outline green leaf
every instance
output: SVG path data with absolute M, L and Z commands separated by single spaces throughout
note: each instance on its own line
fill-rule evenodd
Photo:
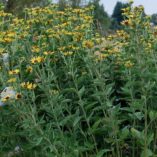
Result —
M 155 112 L 151 111 L 150 110 L 149 115 L 150 120 L 153 120 L 154 118 L 154 113 Z
M 108 84 L 110 85 L 106 85 L 106 95 L 110 95 L 112 92 L 113 88 L 113 84 Z
M 131 132 L 133 137 L 138 139 L 142 139 L 142 132 L 139 131 L 134 128 L 131 128 Z
M 39 137 L 41 138 L 38 138 L 36 142 L 36 146 L 40 145 L 43 139 L 43 137 Z
M 97 120 L 95 123 L 94 123 L 92 127 L 93 129 L 97 129 L 99 125 L 102 121 L 102 119 Z
M 154 154 L 153 153 L 150 149 L 145 149 L 147 150 L 143 150 L 141 154 L 141 157 L 150 157 Z
M 129 129 L 126 127 L 122 129 L 120 138 L 124 139 L 128 137 L 129 133 Z
M 157 117 L 157 113 L 155 111 L 151 111 L 150 110 L 149 115 L 150 120 L 155 120 Z
M 74 127 L 78 124 L 81 119 L 81 117 L 77 117 L 74 121 L 73 123 L 73 127 Z
M 99 151 L 96 157 L 103 157 L 105 153 L 112 151 L 109 149 L 105 149 L 100 151 Z
M 107 101 L 106 104 L 108 107 L 112 107 L 113 105 L 111 101 Z
M 142 120 L 142 119 L 144 116 L 142 112 L 136 112 L 134 113 L 136 117 L 138 120 Z
M 68 123 L 72 120 L 73 116 L 74 115 L 68 115 L 65 117 L 64 118 L 62 121 L 61 120 L 59 124 L 62 126 L 66 125 Z
M 154 134 L 153 133 L 151 134 L 147 137 L 147 141 L 148 145 L 154 140 Z
M 78 93 L 80 97 L 82 97 L 85 91 L 85 87 L 83 86 L 79 91 Z

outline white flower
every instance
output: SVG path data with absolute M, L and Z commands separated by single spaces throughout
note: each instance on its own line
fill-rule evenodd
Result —
M 14 149 L 14 150 L 16 153 L 20 153 L 21 149 L 22 150 L 20 146 L 18 144 Z
M 6 105 L 5 100 L 6 102 L 8 98 L 11 99 L 15 99 L 16 95 L 16 91 L 12 88 L 14 87 L 6 87 L 0 94 L 0 107 L 5 106 Z
M 17 145 L 14 149 L 14 150 L 9 152 L 7 156 L 9 157 L 20 156 L 20 153 L 24 150 L 19 146 Z
M 8 69 L 9 65 L 9 54 L 7 53 L 3 53 L 2 56 L 3 62 L 4 64 Z
M 5 105 L 0 99 L 0 107 L 4 106 Z
M 6 98 L 4 97 L 9 96 L 11 98 L 15 98 L 16 94 L 16 91 L 12 88 L 14 87 L 7 87 L 1 92 L 0 97 L 2 98 Z

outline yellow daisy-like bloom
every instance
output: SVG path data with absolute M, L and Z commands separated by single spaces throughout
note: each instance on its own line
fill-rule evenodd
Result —
M 16 82 L 16 78 L 11 78 L 6 82 L 11 83 Z
M 130 20 L 125 20 L 121 22 L 121 24 L 127 26 L 131 26 L 132 25 L 132 21 Z
M 64 52 L 64 56 L 70 56 L 74 53 L 71 51 L 67 51 L 69 52 Z
M 17 93 L 15 97 L 16 101 L 17 99 L 21 99 L 22 97 L 23 96 L 19 93 Z
M 27 89 L 32 90 L 30 89 L 35 89 L 37 85 L 35 84 L 30 83 L 28 84 L 27 85 Z
M 3 99 L 2 97 L 2 102 L 5 102 L 9 100 L 10 98 L 10 96 L 9 95 L 5 96 Z
M 13 70 L 9 71 L 9 75 L 19 74 L 20 72 L 20 70 L 18 69 Z
M 54 95 L 59 94 L 59 91 L 54 89 L 50 91 L 50 94 Z
M 22 84 L 21 82 L 21 87 L 31 90 L 36 88 L 37 85 L 29 82 L 23 82 Z
M 26 70 L 26 72 L 32 73 L 33 69 L 32 66 L 28 66 Z
M 1 54 L 6 50 L 4 48 L 0 48 L 0 54 Z
M 83 47 L 87 48 L 91 48 L 94 47 L 94 43 L 91 41 L 87 40 L 82 43 Z
M 134 64 L 129 60 L 130 61 L 126 61 L 124 65 L 125 65 L 126 68 L 131 68 Z
M 7 32 L 6 36 L 7 34 L 7 37 L 14 37 L 16 34 L 16 32 Z
M 98 51 L 97 50 L 94 54 L 96 57 L 96 61 L 100 61 L 103 60 L 109 56 L 108 54 L 104 54 Z
M 6 36 L 3 40 L 3 42 L 8 43 L 12 42 L 14 39 L 7 37 Z
M 33 57 L 31 60 L 32 65 L 33 64 L 40 63 L 44 61 L 44 57 L 39 56 L 37 57 Z
M 43 54 L 46 55 L 50 55 L 54 54 L 54 52 L 48 51 L 44 51 Z
M 40 51 L 40 48 L 37 46 L 33 46 L 32 48 L 32 52 L 37 53 L 41 52 Z

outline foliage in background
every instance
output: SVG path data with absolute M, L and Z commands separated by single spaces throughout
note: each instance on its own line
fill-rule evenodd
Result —
M 24 9 L 30 7 L 41 6 L 45 6 L 51 3 L 51 1 L 49 0 L 0 0 L 3 2 L 1 3 L 5 5 L 5 11 L 8 12 L 18 15 L 21 15 Z
M 153 14 L 151 17 L 151 22 L 155 25 L 157 25 L 157 14 Z
M 93 5 L 94 7 L 94 22 L 97 30 L 101 35 L 105 35 L 105 34 L 108 30 L 110 26 L 111 22 L 110 23 L 110 18 L 107 13 L 106 11 L 105 13 L 104 6 L 102 5 L 100 5 L 100 0 L 94 0 L 90 3 L 89 4 L 89 5 Z
M 120 24 L 124 19 L 124 16 L 122 15 L 123 11 L 122 10 L 123 8 L 127 8 L 129 4 L 127 3 L 123 3 L 118 1 L 115 6 L 112 14 L 112 20 L 111 29 L 119 29 L 121 27 Z

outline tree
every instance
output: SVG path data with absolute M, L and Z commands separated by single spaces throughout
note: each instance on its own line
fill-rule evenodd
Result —
M 157 14 L 153 14 L 151 18 L 151 22 L 155 25 L 157 25 Z
M 112 25 L 111 25 L 113 30 L 114 29 L 120 28 L 120 24 L 124 19 L 123 15 L 121 14 L 123 13 L 122 9 L 127 7 L 130 5 L 127 3 L 117 2 L 114 8 L 114 10 L 112 16 Z
M 70 3 L 73 8 L 75 8 L 79 6 L 80 6 L 81 0 L 69 0 Z
M 71 7 L 76 8 L 83 6 L 85 6 L 89 0 L 58 0 L 58 3 L 61 9 L 63 10 L 66 4 L 70 5 Z
M 22 13 L 23 9 L 26 7 L 42 6 L 44 6 L 50 3 L 49 0 L 0 0 L 0 2 L 2 2 L 5 6 L 5 10 L 6 12 L 10 12 L 15 14 L 19 14 L 18 15 Z
M 64 10 L 66 4 L 67 4 L 66 0 L 60 0 L 58 1 L 59 7 L 61 10 Z
M 108 30 L 108 29 L 110 25 L 110 19 L 107 13 L 106 11 L 105 13 L 104 6 L 102 5 L 100 5 L 100 0 L 93 0 L 93 2 L 88 4 L 91 4 L 89 5 L 93 4 L 94 6 L 94 21 L 96 22 L 94 22 L 96 25 L 97 30 L 102 34 L 105 34 L 106 30 Z

